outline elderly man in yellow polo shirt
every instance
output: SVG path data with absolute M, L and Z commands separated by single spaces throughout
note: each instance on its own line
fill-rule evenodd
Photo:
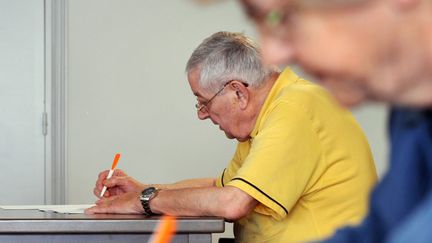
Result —
M 368 194 L 376 179 L 375 167 L 367 141 L 362 131 L 350 113 L 339 106 L 324 89 L 299 77 L 288 67 L 280 73 L 276 68 L 262 66 L 260 50 L 250 39 L 240 33 L 218 32 L 206 39 L 196 48 L 188 62 L 186 69 L 190 86 L 197 99 L 196 107 L 199 119 L 209 119 L 223 131 L 229 139 L 238 139 L 237 150 L 220 178 L 186 180 L 171 184 L 143 184 L 129 177 L 123 171 L 117 171 L 111 179 L 106 180 L 107 170 L 100 174 L 93 193 L 98 196 L 104 185 L 108 187 L 108 192 L 86 213 L 126 213 L 163 214 L 190 216 L 220 216 L 234 223 L 234 233 L 237 242 L 293 242 L 319 239 L 331 235 L 339 226 L 358 223 L 366 213 Z

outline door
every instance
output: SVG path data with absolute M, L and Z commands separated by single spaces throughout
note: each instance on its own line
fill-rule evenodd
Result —
M 45 138 L 43 128 L 45 80 L 45 57 L 44 0 L 0 0 L 0 164 L 1 168 L 0 183 L 2 187 L 0 199 L 0 205 L 13 204 L 43 204 L 45 200 L 45 173 L 46 169 L 45 158 Z

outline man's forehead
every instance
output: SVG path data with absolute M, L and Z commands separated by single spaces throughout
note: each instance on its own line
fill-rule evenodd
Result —
M 202 94 L 205 93 L 205 90 L 202 89 L 198 81 L 199 80 L 194 79 L 193 80 L 189 80 L 189 84 L 190 83 L 193 94 L 198 98 L 203 98 L 206 97 Z

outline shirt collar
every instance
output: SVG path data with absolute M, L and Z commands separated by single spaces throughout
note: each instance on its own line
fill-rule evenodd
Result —
M 279 95 L 283 89 L 287 86 L 292 84 L 296 82 L 299 78 L 289 67 L 287 67 L 280 73 L 278 77 L 270 91 L 262 107 L 261 108 L 260 112 L 255 124 L 254 128 L 251 133 L 251 138 L 253 138 L 258 134 L 260 126 L 261 126 L 262 119 L 269 107 L 273 102 L 275 100 L 279 97 Z

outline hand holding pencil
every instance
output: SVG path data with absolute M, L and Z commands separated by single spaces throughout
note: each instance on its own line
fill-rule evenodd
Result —
M 137 191 L 141 191 L 147 186 L 141 183 L 129 176 L 121 170 L 115 168 L 120 158 L 120 154 L 116 154 L 110 170 L 106 170 L 100 173 L 96 182 L 96 184 L 93 192 L 98 198 L 105 197 L 110 197 L 116 195 L 120 195 L 128 192 Z
M 110 170 L 109 171 L 108 176 L 107 174 L 107 179 L 110 179 L 112 176 L 119 160 L 120 158 L 120 154 L 118 154 L 120 153 L 116 154 Z M 105 186 L 104 186 L 101 192 L 99 197 L 103 197 L 106 191 L 107 187 Z

